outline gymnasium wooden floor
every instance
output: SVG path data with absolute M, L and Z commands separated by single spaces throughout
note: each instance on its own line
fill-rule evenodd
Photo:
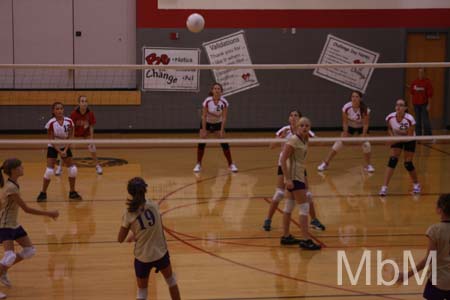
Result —
M 183 299 L 365 299 L 420 299 L 423 288 L 413 281 L 409 286 L 376 286 L 375 251 L 372 256 L 372 285 L 366 286 L 364 273 L 357 286 L 351 286 L 346 273 L 342 287 L 337 284 L 337 250 L 345 250 L 354 273 L 364 250 L 381 250 L 383 257 L 401 262 L 403 250 L 411 250 L 417 262 L 424 253 L 426 240 L 424 233 L 428 226 L 438 220 L 434 207 L 439 193 L 450 192 L 450 144 L 441 143 L 428 145 L 418 144 L 415 161 L 424 192 L 419 196 L 410 195 L 411 185 L 403 164 L 399 164 L 389 189 L 390 195 L 383 200 L 377 196 L 388 157 L 387 146 L 379 144 L 373 146 L 373 161 L 376 171 L 372 176 L 363 172 L 360 146 L 346 146 L 333 162 L 330 169 L 321 176 L 314 169 L 329 150 L 329 145 L 311 146 L 309 152 L 309 178 L 319 216 L 328 229 L 324 232 L 312 232 L 324 246 L 323 250 L 315 252 L 302 251 L 296 246 L 280 246 L 281 212 L 275 214 L 272 231 L 266 232 L 261 228 L 274 190 L 278 149 L 271 150 L 265 146 L 232 146 L 233 157 L 239 168 L 239 174 L 229 174 L 220 147 L 207 147 L 201 175 L 192 174 L 196 153 L 195 146 L 128 148 L 97 147 L 99 157 L 127 160 L 128 164 L 104 167 L 104 175 L 98 176 L 93 168 L 79 167 L 77 189 L 84 198 L 83 202 L 68 202 L 67 170 L 50 184 L 47 204 L 36 204 L 35 198 L 40 190 L 45 164 L 45 148 L 34 149 L 15 146 L 8 149 L 1 147 L 0 158 L 17 157 L 24 161 L 25 175 L 20 181 L 23 198 L 32 206 L 59 210 L 61 215 L 57 221 L 19 212 L 20 222 L 28 232 L 37 249 L 37 256 L 15 266 L 8 272 L 13 288 L 0 287 L 12 299 L 135 299 L 136 286 L 133 265 L 133 244 L 117 244 L 116 239 L 125 205 L 127 180 L 134 176 L 143 176 L 150 185 L 148 196 L 160 203 L 173 266 L 176 273 Z M 168 291 L 162 275 L 151 275 L 150 299 L 168 299 Z M 89 157 L 89 153 L 80 146 L 73 153 L 79 157 Z M 290 228 L 295 235 L 300 231 L 294 222 Z

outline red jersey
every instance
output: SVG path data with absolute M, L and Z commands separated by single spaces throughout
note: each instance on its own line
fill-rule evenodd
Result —
M 433 91 L 431 83 L 429 79 L 428 78 L 424 78 L 422 79 L 415 79 L 411 84 L 410 89 L 410 93 L 412 96 L 412 101 L 413 105 L 429 104 L 428 103 L 428 99 L 432 97 L 433 95 Z
M 70 118 L 73 120 L 75 127 L 75 137 L 86 137 L 90 135 L 90 127 L 95 125 L 96 124 L 96 120 L 93 112 L 91 112 L 88 107 L 86 111 L 83 115 L 80 111 L 79 106 L 78 108 L 74 110 L 71 114 Z

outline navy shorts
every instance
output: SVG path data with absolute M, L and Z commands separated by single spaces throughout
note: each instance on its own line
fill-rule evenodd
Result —
M 0 243 L 2 243 L 4 241 L 10 240 L 14 241 L 20 238 L 27 236 L 27 232 L 24 230 L 22 226 L 20 226 L 16 228 L 0 228 Z
M 206 126 L 206 130 L 209 132 L 213 132 L 222 130 L 221 129 L 221 124 L 222 124 L 221 122 L 217 123 L 208 123 L 207 121 Z M 202 124 L 200 124 L 200 129 L 202 128 Z
M 416 141 L 409 141 L 407 142 L 402 142 L 396 143 L 392 145 L 391 144 L 391 148 L 397 148 L 402 149 L 405 151 L 411 152 L 415 152 L 416 145 Z
M 151 273 L 152 268 L 155 268 L 157 273 L 158 272 L 163 269 L 164 269 L 170 265 L 170 259 L 169 252 L 166 252 L 166 253 L 163 257 L 158 260 L 151 262 L 146 263 L 142 262 L 137 259 L 135 259 L 134 264 L 136 277 L 141 278 L 145 278 L 149 277 L 150 271 Z
M 348 127 L 348 128 L 347 132 L 351 135 L 354 135 L 356 133 L 361 134 L 363 133 L 363 129 L 362 127 L 360 128 Z
M 450 291 L 448 290 L 444 290 L 438 289 L 435 285 L 434 287 L 430 281 L 428 281 L 426 285 L 423 293 L 423 297 L 428 300 L 439 300 L 450 299 Z
M 47 158 L 57 158 L 59 153 L 57 151 L 54 147 L 48 147 L 47 154 Z M 70 148 L 69 148 L 66 153 L 68 155 L 65 157 L 72 157 L 73 155 Z M 62 149 L 64 149 L 63 147 Z
M 291 189 L 286 189 L 290 192 L 292 192 L 296 190 L 302 190 L 306 189 L 306 187 L 305 183 L 297 180 L 293 180 L 294 187 Z

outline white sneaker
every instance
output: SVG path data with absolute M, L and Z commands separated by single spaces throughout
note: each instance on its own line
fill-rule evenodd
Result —
M 238 170 L 237 166 L 233 163 L 229 165 L 229 168 L 231 172 L 238 172 Z
M 62 173 L 62 166 L 58 164 L 55 171 L 55 176 L 60 176 Z
M 383 196 L 383 197 L 387 195 L 387 186 L 382 186 L 379 192 L 379 196 Z
M 4 272 L 0 277 L 0 282 L 7 287 L 11 287 L 12 285 L 7 275 L 7 272 Z
M 318 171 L 323 171 L 327 169 L 328 169 L 328 164 L 326 162 L 322 162 L 317 168 Z
M 372 173 L 376 170 L 375 169 L 372 165 L 368 164 L 370 165 L 368 165 L 363 169 L 367 172 Z
M 197 173 L 201 171 L 201 164 L 199 163 L 197 163 L 193 169 L 193 172 Z
M 1 292 L 0 293 L 0 299 L 6 299 L 7 297 L 7 295 Z
M 98 164 L 96 166 L 96 171 L 98 175 L 102 175 L 103 174 L 103 170 L 101 166 Z
M 419 183 L 415 184 L 413 184 L 413 194 L 420 194 L 421 192 L 421 187 Z

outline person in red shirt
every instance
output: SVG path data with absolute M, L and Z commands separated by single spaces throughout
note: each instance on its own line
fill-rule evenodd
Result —
M 89 139 L 93 139 L 94 133 L 94 126 L 96 123 L 95 115 L 88 107 L 88 101 L 86 96 L 80 96 L 78 99 L 78 106 L 72 112 L 70 116 L 75 126 L 74 131 L 74 136 L 80 138 Z M 96 166 L 96 171 L 99 175 L 103 174 L 103 170 L 101 166 L 98 162 L 96 152 L 96 148 L 95 144 L 89 144 L 88 149 Z M 57 168 L 55 175 L 59 176 L 62 172 L 61 163 Z
M 414 106 L 416 121 L 416 125 L 415 129 L 416 135 L 432 135 L 429 116 L 428 112 L 430 107 L 431 99 L 433 95 L 433 90 L 431 82 L 428 78 L 425 77 L 425 71 L 423 67 L 418 70 L 418 78 L 413 81 L 410 86 L 410 92 L 412 100 Z

